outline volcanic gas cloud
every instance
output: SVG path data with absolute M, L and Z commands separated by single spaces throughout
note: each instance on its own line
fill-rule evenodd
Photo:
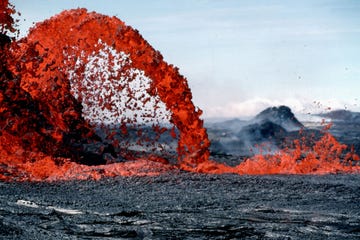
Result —
M 0 87 L 0 180 L 46 180 L 99 178 L 105 176 L 130 175 L 151 175 L 177 168 L 189 171 L 209 173 L 268 174 L 284 173 L 288 174 L 307 173 L 356 172 L 360 168 L 353 162 L 359 158 L 353 153 L 345 154 L 346 146 L 339 143 L 327 132 L 322 139 L 309 147 L 300 140 L 295 142 L 294 148 L 284 150 L 275 155 L 269 156 L 260 155 L 245 161 L 234 168 L 209 160 L 209 140 L 200 116 L 202 112 L 192 104 L 192 95 L 186 80 L 179 72 L 177 68 L 165 62 L 161 54 L 150 46 L 139 33 L 115 17 L 109 17 L 82 9 L 65 11 L 41 23 L 35 25 L 26 37 L 17 41 L 7 36 L 16 31 L 15 22 L 12 16 L 15 12 L 14 7 L 5 0 L 0 5 L 1 40 L 0 57 L 1 64 Z M 164 134 L 176 140 L 175 154 L 169 155 L 169 145 L 161 143 Z

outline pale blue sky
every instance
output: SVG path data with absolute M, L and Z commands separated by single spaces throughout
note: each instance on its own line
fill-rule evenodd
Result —
M 186 76 L 192 90 L 195 104 L 204 110 L 204 117 L 243 117 L 251 115 L 271 105 L 287 104 L 297 113 L 315 112 L 324 110 L 328 107 L 343 108 L 360 111 L 360 0 L 304 0 L 300 1 L 252 0 L 151 0 L 133 1 L 111 0 L 10 0 L 22 14 L 20 26 L 23 36 L 32 23 L 43 20 L 65 9 L 84 7 L 97 12 L 117 17 L 138 30 L 149 43 L 163 54 L 166 61 L 179 67 L 182 74 Z

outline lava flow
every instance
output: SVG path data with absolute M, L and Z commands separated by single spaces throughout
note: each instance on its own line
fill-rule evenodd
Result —
M 234 168 L 209 160 L 209 148 L 210 142 L 200 116 L 202 111 L 194 106 L 191 93 L 186 80 L 175 67 L 166 63 L 160 53 L 152 48 L 139 33 L 115 17 L 109 17 L 82 9 L 65 11 L 35 26 L 25 38 L 16 41 L 6 36 L 16 31 L 15 22 L 11 15 L 15 13 L 14 7 L 7 2 L 2 0 L 0 16 L 1 29 L 0 124 L 0 180 L 36 180 L 97 179 L 104 176 L 131 175 L 151 175 L 177 168 L 189 171 L 208 173 L 269 174 L 283 173 L 292 174 L 347 172 L 359 172 L 359 166 L 353 166 L 353 161 L 359 158 L 354 154 L 344 155 L 346 146 L 340 144 L 329 134 L 325 134 L 323 138 L 311 147 L 296 141 L 294 149 L 283 150 L 276 155 L 268 156 L 259 155 L 247 160 Z M 169 147 L 166 143 L 159 143 L 165 133 L 176 140 L 175 155 L 175 163 L 171 163 L 171 156 L 167 155 Z
M 226 173 L 245 174 L 263 175 L 270 174 L 320 174 L 343 173 L 360 173 L 360 166 L 356 163 L 360 160 L 359 156 L 352 151 L 345 151 L 348 147 L 344 144 L 339 143 L 330 133 L 324 132 L 320 140 L 308 144 L 308 139 L 302 138 L 294 141 L 294 146 L 287 148 L 281 150 L 275 154 L 269 154 L 265 155 L 259 154 L 245 160 L 237 166 L 233 167 L 211 161 L 204 162 L 199 164 L 196 169 L 197 172 L 220 174 Z

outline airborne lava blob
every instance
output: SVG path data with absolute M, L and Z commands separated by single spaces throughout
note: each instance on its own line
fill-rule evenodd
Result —
M 284 173 L 288 174 L 307 173 L 356 172 L 360 169 L 352 163 L 359 158 L 353 154 L 344 154 L 346 146 L 339 144 L 331 135 L 327 134 L 313 146 L 309 147 L 299 142 L 295 142 L 295 148 L 284 150 L 273 156 L 256 156 L 235 167 L 231 167 L 209 160 L 209 139 L 200 116 L 202 112 L 192 104 L 192 95 L 186 80 L 175 67 L 166 63 L 161 54 L 150 46 L 139 33 L 115 17 L 109 17 L 82 9 L 65 11 L 35 26 L 30 31 L 27 37 L 17 41 L 11 41 L 7 34 L 15 31 L 13 18 L 14 8 L 6 1 L 2 1 L 0 18 L 2 29 L 0 58 L 1 62 L 0 97 L 0 179 L 15 180 L 97 179 L 105 176 L 128 175 L 152 175 L 178 168 L 189 171 L 209 173 L 266 174 Z M 159 142 L 164 133 L 176 139 L 176 164 L 169 164 L 168 146 Z M 134 142 L 134 135 L 139 136 Z M 143 134 L 150 131 L 150 135 Z

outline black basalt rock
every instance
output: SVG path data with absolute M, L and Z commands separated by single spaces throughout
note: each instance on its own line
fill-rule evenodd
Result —
M 256 123 L 246 126 L 240 130 L 238 134 L 237 134 L 240 138 L 245 136 L 252 141 L 262 141 L 266 140 L 283 138 L 286 134 L 287 133 L 286 129 L 279 125 L 270 121 L 263 121 L 265 122 Z
M 264 122 L 268 121 L 278 125 L 287 130 L 287 131 L 291 131 L 298 130 L 304 127 L 302 123 L 297 119 L 289 107 L 285 106 L 280 106 L 278 107 L 271 107 L 264 110 L 257 115 L 255 116 L 254 121 L 257 122 Z

